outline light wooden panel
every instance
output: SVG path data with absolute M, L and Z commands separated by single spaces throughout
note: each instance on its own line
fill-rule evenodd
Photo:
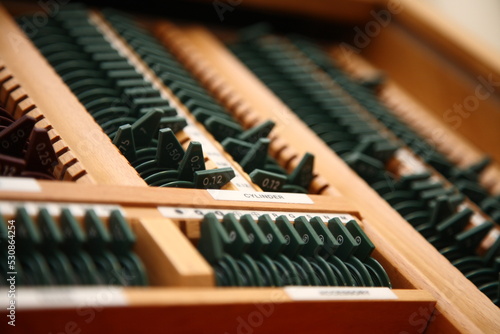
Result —
M 139 333 L 147 329 L 148 333 L 321 333 L 329 332 L 358 333 L 419 333 L 423 330 L 434 309 L 434 302 L 430 294 L 420 291 L 394 290 L 399 300 L 381 301 L 292 301 L 283 289 L 272 288 L 244 289 L 226 288 L 228 289 L 125 289 L 125 294 L 131 303 L 128 307 L 85 307 L 77 314 L 73 308 L 52 310 L 42 309 L 19 311 L 19 316 L 26 320 L 18 324 L 13 333 L 51 332 L 68 328 L 79 329 L 83 332 L 102 333 L 116 332 L 125 333 Z
M 135 247 L 136 251 L 147 267 L 151 282 L 154 285 L 204 287 L 215 286 L 215 281 L 213 271 L 210 266 L 171 220 L 163 218 L 161 219 L 140 219 L 135 231 L 138 237 L 138 241 Z
M 214 199 L 207 190 L 200 190 L 177 188 L 142 187 L 75 184 L 68 182 L 37 181 L 41 188 L 41 192 L 30 192 L 0 191 L 0 200 L 15 201 L 42 201 L 88 203 L 111 203 L 138 208 L 154 208 L 158 206 L 166 206 L 237 209 L 246 210 L 271 210 L 307 212 L 348 213 L 360 219 L 362 218 L 353 204 L 342 196 L 331 196 L 309 195 L 314 204 L 301 204 L 266 202 L 232 201 L 223 201 Z

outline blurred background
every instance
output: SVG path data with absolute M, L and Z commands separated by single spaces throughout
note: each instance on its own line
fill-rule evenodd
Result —
M 476 35 L 486 43 L 490 45 L 500 53 L 500 0 L 423 0 L 436 8 L 436 10 L 441 11 L 452 20 L 463 26 L 463 27 Z

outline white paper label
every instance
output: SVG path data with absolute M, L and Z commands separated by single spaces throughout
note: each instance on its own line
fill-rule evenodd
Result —
M 290 221 L 300 216 L 304 216 L 309 220 L 315 217 L 319 217 L 324 223 L 334 218 L 338 218 L 345 224 L 349 221 L 355 219 L 352 215 L 344 213 L 332 213 L 310 212 L 271 211 L 259 210 L 241 210 L 201 208 L 177 207 L 157 207 L 164 217 L 175 219 L 201 219 L 206 213 L 214 213 L 216 217 L 222 219 L 224 215 L 231 213 L 235 215 L 238 219 L 243 215 L 248 214 L 252 216 L 252 218 L 257 219 L 261 216 L 267 214 L 274 220 L 281 215 L 286 216 Z
M 286 203 L 299 204 L 315 204 L 309 196 L 305 194 L 289 193 L 267 192 L 247 192 L 226 190 L 212 189 L 208 189 L 208 191 L 215 200 L 239 201 L 256 202 Z
M 0 177 L 0 191 L 4 191 L 27 192 L 40 192 L 41 188 L 36 180 L 32 178 L 28 178 L 6 177 Z
M 86 307 L 127 306 L 128 303 L 122 288 L 107 286 L 102 287 L 55 288 L 35 288 L 23 287 L 16 289 L 15 304 L 17 310 L 38 309 L 63 308 Z M 9 303 L 8 294 L 8 289 L 0 289 L 0 305 L 6 305 Z
M 283 288 L 292 300 L 297 301 L 348 300 L 393 300 L 398 298 L 389 288 L 381 287 L 316 287 L 291 286 Z

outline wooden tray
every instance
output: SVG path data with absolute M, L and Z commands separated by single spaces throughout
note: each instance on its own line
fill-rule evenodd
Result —
M 195 54 L 185 58 L 191 68 L 202 67 L 211 68 L 205 72 L 213 73 L 229 87 L 225 102 L 246 127 L 260 120 L 271 119 L 278 124 L 272 134 L 271 151 L 284 166 L 291 170 L 297 163 L 299 155 L 309 150 L 316 155 L 315 179 L 311 188 L 321 196 L 312 196 L 315 206 L 223 201 L 215 201 L 206 191 L 194 190 L 148 188 L 36 49 L 20 30 L 5 9 L 0 7 L 0 75 L 7 69 L 23 92 L 3 88 L 16 115 L 25 112 L 19 108 L 27 102 L 20 98 L 26 95 L 39 113 L 64 142 L 79 168 L 75 175 L 86 175 L 85 178 L 64 178 L 78 183 L 39 182 L 42 189 L 41 193 L 0 192 L 0 199 L 11 201 L 87 202 L 120 204 L 133 220 L 139 239 L 137 250 L 146 261 L 154 283 L 160 286 L 143 289 L 124 289 L 128 307 L 108 306 L 90 323 L 75 315 L 75 307 L 53 310 L 26 310 L 32 321 L 24 331 L 62 329 L 75 318 L 77 328 L 106 332 L 109 328 L 161 330 L 159 319 L 170 322 L 172 328 L 180 331 L 223 330 L 224 319 L 235 318 L 234 327 L 238 331 L 238 315 L 244 319 L 254 311 L 256 306 L 269 304 L 274 295 L 287 296 L 283 289 L 214 289 L 211 270 L 190 242 L 196 238 L 196 221 L 176 221 L 162 217 L 156 206 L 185 206 L 189 207 L 276 210 L 314 212 L 325 210 L 353 214 L 361 220 L 365 231 L 377 247 L 376 257 L 387 269 L 396 289 L 399 300 L 388 302 L 299 302 L 284 298 L 276 307 L 276 312 L 257 329 L 264 332 L 302 329 L 313 332 L 325 332 L 327 324 L 339 322 L 338 329 L 361 332 L 366 330 L 421 332 L 426 328 L 430 332 L 494 332 L 500 328 L 500 311 L 354 173 L 293 114 L 223 47 L 220 41 L 205 28 L 196 26 L 178 27 L 166 22 L 156 26 L 163 42 L 188 45 Z M 424 85 L 406 86 L 412 80 L 402 78 L 401 70 L 391 58 L 379 59 L 380 52 L 396 42 L 408 54 L 421 55 L 417 62 L 435 70 L 440 66 L 434 52 L 444 53 L 442 46 L 429 53 L 428 47 L 437 45 L 449 37 L 445 34 L 432 35 L 432 29 L 437 29 L 424 18 L 425 9 L 404 0 L 405 10 L 360 54 L 376 66 L 384 68 L 399 86 L 408 91 L 420 91 Z M 451 91 L 470 89 L 474 71 L 480 65 L 463 65 L 462 44 L 450 42 L 457 49 L 454 60 L 460 71 L 440 69 Z M 431 93 L 426 92 L 415 99 L 426 108 L 438 110 L 430 97 Z M 486 74 L 496 68 L 490 57 L 478 57 Z M 376 6 L 366 3 L 355 20 L 369 20 L 367 13 Z M 479 153 L 459 139 L 472 162 Z M 495 190 L 499 180 L 493 172 L 487 182 Z M 187 314 L 201 317 L 200 323 L 187 320 Z M 304 315 L 304 320 L 289 316 L 296 313 Z M 495 97 L 482 102 L 492 104 L 493 111 Z M 144 322 L 133 321 L 133 315 L 139 316 Z M 324 310 L 332 311 L 333 316 L 325 317 Z M 467 81 L 462 78 L 463 73 L 468 73 Z M 234 161 L 232 167 L 241 170 Z M 413 37 L 406 39 L 410 31 Z M 433 315 L 435 299 L 437 304 Z

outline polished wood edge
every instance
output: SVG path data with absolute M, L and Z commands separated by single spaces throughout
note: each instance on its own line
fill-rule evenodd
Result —
M 269 202 L 219 201 L 213 198 L 207 190 L 202 190 L 175 188 L 141 187 L 97 185 L 76 184 L 69 182 L 37 181 L 41 188 L 41 192 L 0 191 L 0 200 L 9 201 L 36 201 L 59 202 L 106 203 L 112 203 L 126 206 L 150 208 L 160 206 L 215 208 L 229 208 L 245 210 L 275 210 L 279 207 L 280 211 L 318 212 L 333 213 L 347 213 L 361 219 L 360 212 L 341 196 L 305 195 L 312 199 L 313 204 L 296 204 Z M 251 193 L 259 195 L 264 193 Z
M 171 304 L 176 305 L 205 304 L 209 305 L 214 304 L 266 303 L 286 303 L 294 301 L 286 292 L 283 288 L 214 288 L 210 289 L 204 288 L 156 288 L 152 289 L 125 289 L 124 292 L 131 305 L 167 305 Z M 419 290 L 393 289 L 392 291 L 398 298 L 391 301 L 395 303 L 406 302 L 418 302 L 435 304 L 435 299 L 427 291 Z M 349 303 L 354 302 L 371 303 L 375 302 L 369 300 L 341 301 L 325 301 L 325 303 Z

